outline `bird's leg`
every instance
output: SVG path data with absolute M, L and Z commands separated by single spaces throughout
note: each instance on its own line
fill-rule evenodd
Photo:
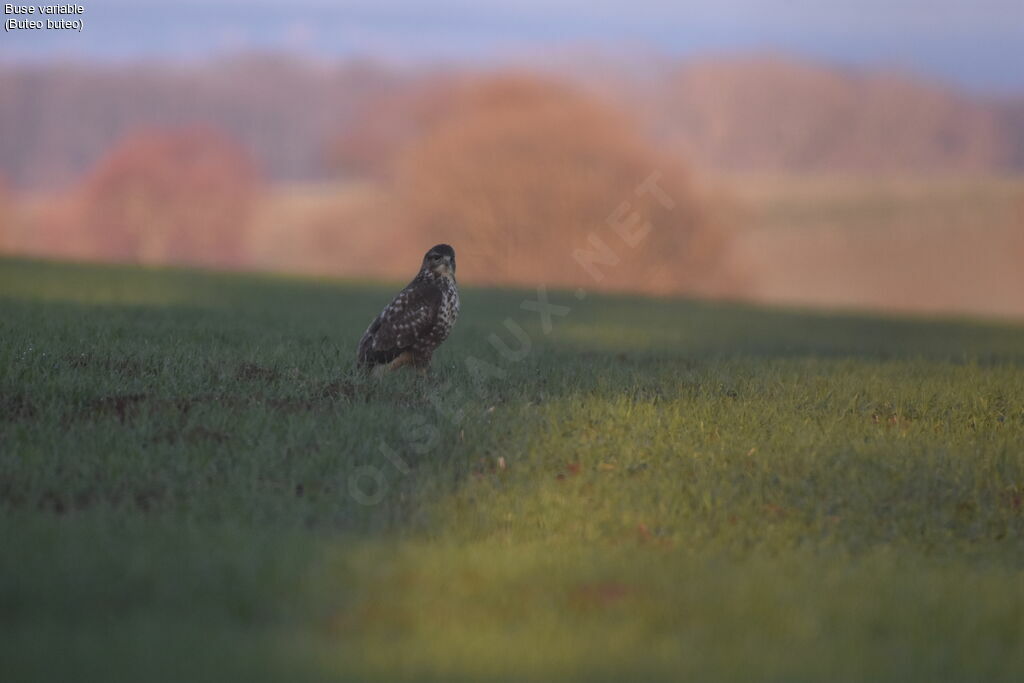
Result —
M 406 365 L 414 362 L 414 357 L 411 351 L 405 351 L 389 363 L 376 366 L 373 370 L 374 377 L 380 377 L 387 373 Z

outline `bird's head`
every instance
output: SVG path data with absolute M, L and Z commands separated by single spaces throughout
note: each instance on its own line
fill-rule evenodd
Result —
M 449 244 L 438 244 L 430 249 L 425 255 L 421 269 L 426 272 L 431 272 L 442 276 L 453 277 L 456 270 L 455 251 Z

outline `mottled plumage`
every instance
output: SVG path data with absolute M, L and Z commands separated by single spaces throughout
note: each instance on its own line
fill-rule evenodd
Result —
M 454 250 L 448 244 L 439 244 L 428 251 L 424 257 L 419 273 L 384 309 L 370 325 L 360 340 L 357 352 L 357 361 L 364 369 L 393 368 L 410 363 L 422 368 L 429 365 L 433 352 L 448 336 L 459 314 L 459 298 L 455 274 L 456 267 Z

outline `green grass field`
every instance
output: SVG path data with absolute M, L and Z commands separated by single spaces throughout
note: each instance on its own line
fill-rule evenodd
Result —
M 426 379 L 410 371 L 368 381 L 352 373 L 353 347 L 366 325 L 396 288 L 391 286 L 0 260 L 0 679 L 7 681 L 457 680 L 1004 681 L 1024 680 L 1024 328 L 997 324 L 809 314 L 680 301 L 551 293 L 552 303 L 569 306 L 545 334 L 538 314 L 520 306 L 533 292 L 465 290 L 462 319 Z M 494 333 L 515 352 L 523 347 L 505 320 L 519 324 L 531 343 L 524 353 L 499 353 L 488 339 Z

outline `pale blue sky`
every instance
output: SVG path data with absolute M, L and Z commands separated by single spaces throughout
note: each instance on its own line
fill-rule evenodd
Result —
M 326 57 L 360 55 L 408 61 L 500 58 L 580 46 L 618 51 L 648 51 L 684 56 L 704 53 L 767 51 L 814 57 L 841 64 L 896 67 L 983 90 L 1024 90 L 1024 0 L 734 0 L 662 2 L 647 0 L 616 2 L 605 0 L 435 0 L 427 3 L 404 0 L 187 0 L 180 2 L 145 0 L 78 0 L 86 7 L 84 31 L 80 34 L 51 31 L 4 32 L 0 39 L 0 59 L 87 57 L 118 60 L 145 58 L 188 59 L 253 48 L 302 53 Z

